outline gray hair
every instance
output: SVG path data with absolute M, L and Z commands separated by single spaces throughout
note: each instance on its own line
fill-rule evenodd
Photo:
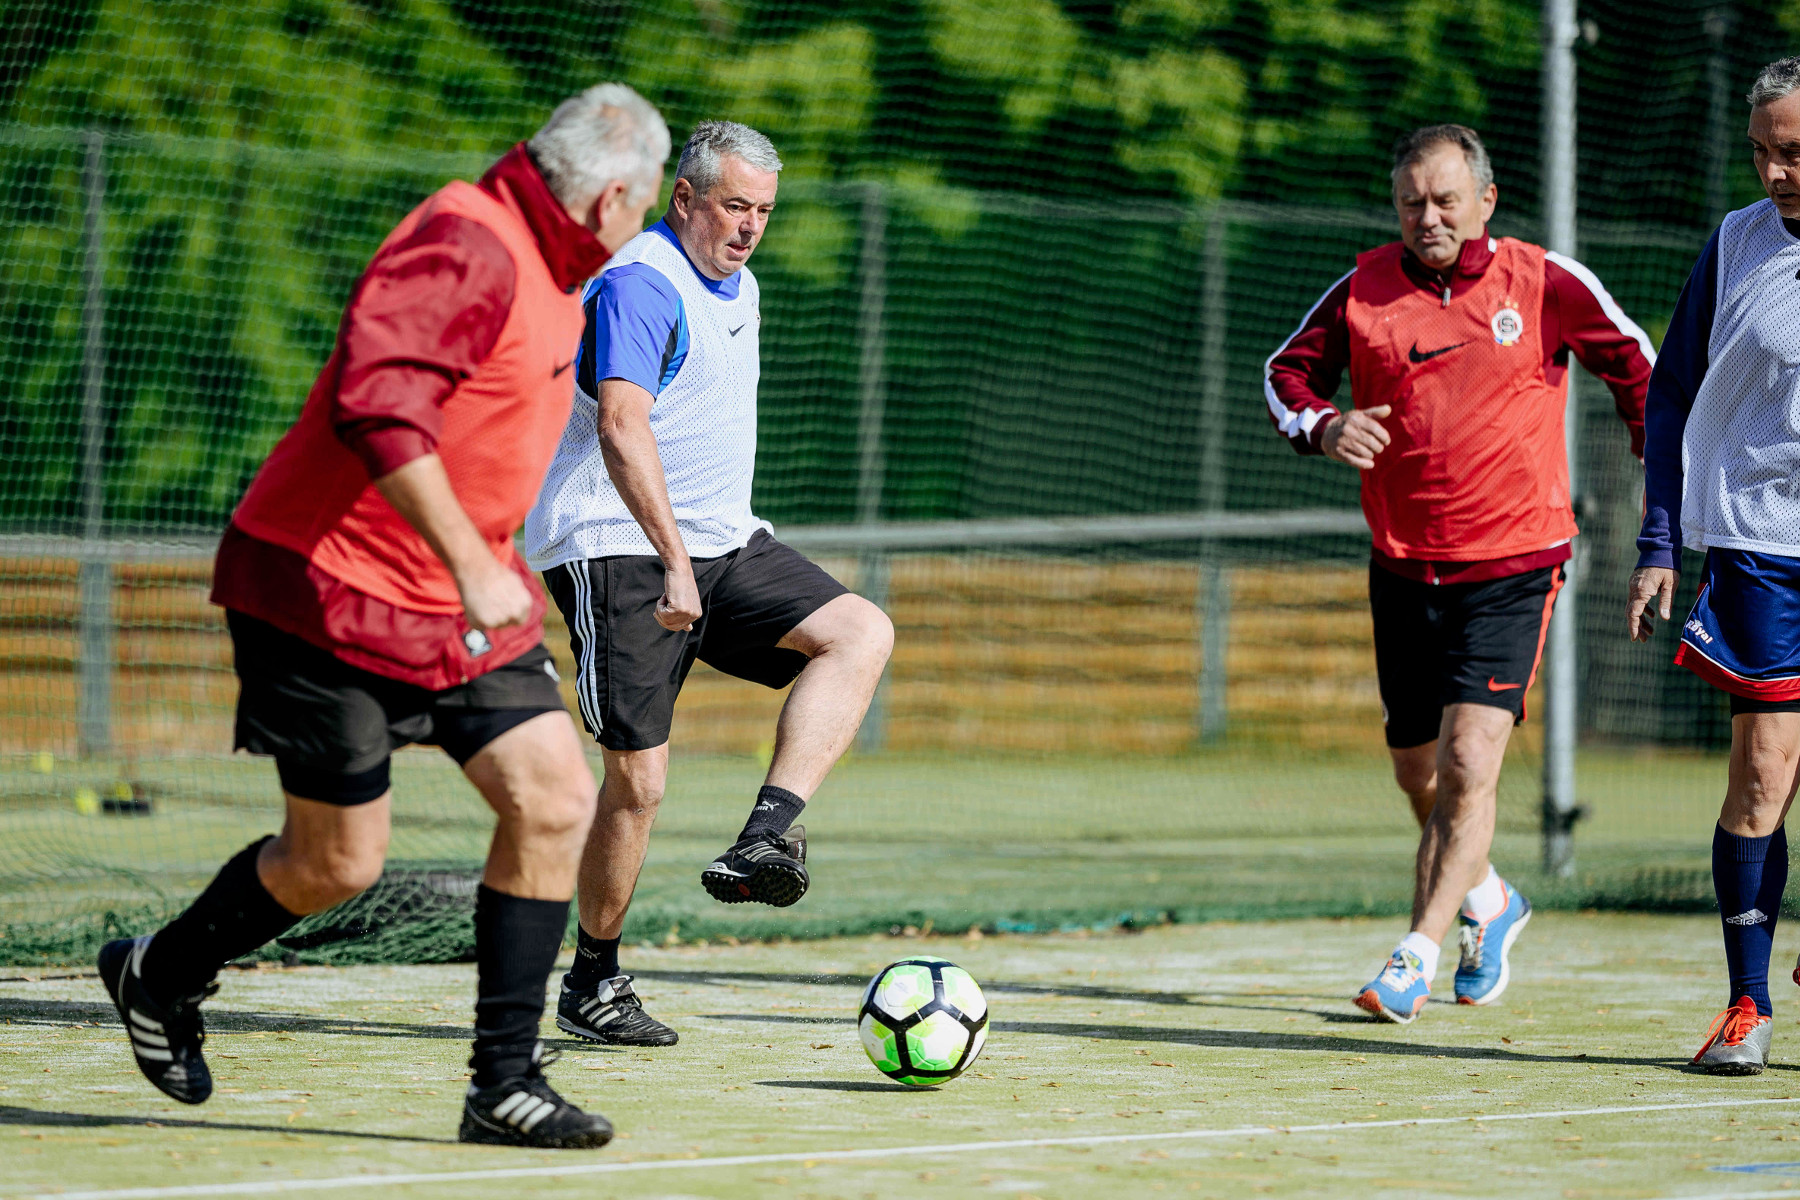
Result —
M 727 121 L 705 121 L 698 124 L 683 147 L 676 172 L 677 178 L 687 178 L 697 195 L 704 196 L 720 181 L 723 173 L 723 159 L 728 156 L 737 157 L 758 170 L 780 172 L 783 164 L 774 146 L 766 136 L 743 124 Z
M 1790 56 L 1771 63 L 1762 68 L 1746 96 L 1746 100 L 1753 108 L 1782 99 L 1800 89 L 1800 56 Z
M 659 186 L 662 168 L 670 154 L 671 136 L 658 110 L 628 85 L 615 83 L 598 84 L 561 103 L 527 146 L 552 193 L 570 208 L 585 208 L 614 180 L 627 184 L 634 202 Z
M 1393 178 L 1397 182 L 1401 171 L 1423 159 L 1431 150 L 1443 145 L 1453 145 L 1461 149 L 1479 192 L 1483 192 L 1495 181 L 1489 154 L 1478 133 L 1472 128 L 1458 124 L 1439 124 L 1419 128 L 1400 137 L 1394 144 Z

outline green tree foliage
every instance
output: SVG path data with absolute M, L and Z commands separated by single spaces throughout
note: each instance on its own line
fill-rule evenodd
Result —
M 105 368 L 111 516 L 122 523 L 217 526 L 324 361 L 348 290 L 381 236 L 409 206 L 451 174 L 471 177 L 571 91 L 602 78 L 625 78 L 663 107 L 678 138 L 703 117 L 744 119 L 771 134 L 788 163 L 778 224 L 757 259 L 769 302 L 766 410 L 785 436 L 766 448 L 758 501 L 788 520 L 849 516 L 859 371 L 857 266 L 874 182 L 889 229 L 888 352 L 892 454 L 912 465 L 888 490 L 896 516 L 1191 505 L 1201 220 L 1182 217 L 1220 200 L 1379 209 L 1387 199 L 1387 147 L 1406 127 L 1452 119 L 1480 126 L 1491 142 L 1509 219 L 1528 221 L 1536 208 L 1538 32 L 1537 0 L 522 0 L 0 0 L 0 170 L 10 202 L 0 216 L 0 517 L 16 526 L 65 526 L 76 514 L 82 354 L 83 129 L 106 134 Z M 1736 204 L 1757 194 L 1736 150 L 1743 81 L 1769 57 L 1800 29 L 1794 0 L 1719 5 L 1736 23 L 1724 37 L 1686 0 L 1589 0 L 1598 40 L 1582 49 L 1583 217 L 1703 226 L 1721 189 Z M 1231 234 L 1231 393 L 1247 453 L 1287 454 L 1257 423 L 1255 365 L 1319 285 L 1336 276 L 1367 231 L 1329 233 L 1280 213 Z M 1063 476 L 1028 481 L 1007 474 L 1008 439 L 1032 433 L 1066 440 Z M 1147 422 L 1171 447 L 1162 466 L 1117 470 Z M 1642 295 L 1659 298 L 1684 252 L 1677 247 L 1643 280 Z M 1096 307 L 1090 281 L 1103 263 L 1117 298 Z M 1727 173 L 1695 170 L 1725 138 Z M 1732 81 L 1723 109 L 1712 80 Z
M 255 463 L 292 416 L 329 348 L 348 286 L 394 218 L 446 174 L 477 168 L 524 122 L 516 69 L 439 4 L 409 0 L 376 12 L 345 0 L 246 5 L 109 0 L 92 13 L 84 37 L 43 64 L 16 96 L 9 116 L 29 128 L 81 126 L 105 133 L 106 379 L 111 517 L 123 523 L 214 523 L 231 506 Z M 7 148 L 38 203 L 0 227 L 0 307 L 11 330 L 0 356 L 0 404 L 8 444 L 7 501 L 15 516 L 50 521 L 73 514 L 82 351 L 83 180 L 81 151 L 40 144 Z

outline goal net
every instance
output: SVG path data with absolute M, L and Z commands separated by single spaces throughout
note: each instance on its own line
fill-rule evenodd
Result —
M 187 901 L 232 851 L 277 826 L 280 794 L 269 762 L 229 755 L 235 684 L 220 614 L 206 603 L 210 551 L 237 498 L 327 357 L 348 289 L 392 222 L 450 176 L 473 178 L 571 90 L 603 76 L 627 79 L 663 108 L 678 139 L 701 117 L 730 116 L 765 128 L 787 158 L 779 208 L 755 263 L 765 305 L 757 511 L 896 619 L 898 649 L 864 734 L 807 813 L 819 886 L 795 910 L 749 913 L 710 904 L 694 876 L 735 832 L 766 762 L 781 695 L 697 669 L 678 707 L 669 793 L 626 936 L 634 940 L 800 936 L 894 928 L 1045 929 L 1235 916 L 1405 912 L 1417 833 L 1383 752 L 1366 601 L 1367 543 L 1350 468 L 1296 455 L 1269 427 L 1262 363 L 1360 249 L 1393 239 L 1385 148 L 1405 127 L 1454 118 L 1483 129 L 1502 188 L 1495 233 L 1539 237 L 1539 45 L 1534 4 L 1397 35 L 1403 4 L 1339 5 L 1255 28 L 1217 6 L 1132 0 L 1095 15 L 1056 1 L 931 0 L 915 9 L 786 1 L 573 6 L 517 0 L 207 4 L 13 3 L 0 40 L 0 846 L 0 962 L 79 959 L 105 937 L 147 928 Z M 1673 643 L 1626 644 L 1618 601 L 1634 552 L 1642 482 L 1604 388 L 1584 380 L 1581 404 L 1578 825 L 1573 876 L 1541 874 L 1542 687 L 1508 755 L 1495 860 L 1538 904 L 1710 906 L 1705 857 L 1729 724 L 1721 698 L 1669 664 Z M 1714 27 L 1737 9 L 1656 11 L 1607 0 L 1585 7 L 1599 36 L 1581 46 L 1581 258 L 1656 338 L 1714 220 L 1758 193 L 1734 149 L 1741 93 L 1763 54 Z M 435 750 L 399 754 L 391 871 L 369 895 L 304 924 L 272 951 L 316 958 L 442 959 L 467 953 L 470 885 L 492 825 L 477 796 Z M 1637 86 L 1651 59 L 1666 87 Z M 562 629 L 549 642 L 572 680 Z

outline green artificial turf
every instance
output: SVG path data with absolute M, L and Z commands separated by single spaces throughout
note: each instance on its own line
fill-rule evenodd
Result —
M 919 1197 L 1306 1196 L 1679 1197 L 1776 1191 L 1800 1175 L 1722 1173 L 1719 1169 L 1800 1160 L 1800 1039 L 1791 989 L 1778 981 L 1774 1067 L 1758 1079 L 1711 1079 L 1684 1067 L 1725 990 L 1713 917 L 1541 913 L 1517 945 L 1513 987 L 1497 1006 L 1475 1009 L 1434 1001 L 1411 1027 L 1372 1024 L 1347 1003 L 1402 931 L 1393 919 L 1172 926 L 1135 934 L 843 939 L 801 943 L 628 950 L 649 1008 L 681 1031 L 679 1046 L 650 1052 L 569 1044 L 550 1076 L 571 1098 L 609 1114 L 622 1136 L 602 1152 L 529 1152 L 455 1145 L 473 968 L 461 965 L 275 968 L 230 972 L 209 1008 L 218 1095 L 199 1109 L 169 1103 L 140 1080 L 101 986 L 88 974 L 0 976 L 0 1197 L 232 1185 L 258 1196 L 274 1181 L 351 1180 L 354 1186 L 284 1195 L 483 1197 Z M 851 1022 L 863 981 L 884 963 L 915 953 L 939 953 L 967 967 L 985 987 L 994 1023 L 986 1052 L 967 1075 L 937 1090 L 913 1091 L 887 1081 L 867 1063 Z M 1134 1140 L 954 1150 L 959 1144 L 1122 1137 Z M 465 1178 L 463 1173 L 540 1168 L 564 1174 Z M 447 1176 L 401 1185 L 380 1181 L 395 1173 Z M 721 1157 L 768 1155 L 783 1161 L 710 1162 Z

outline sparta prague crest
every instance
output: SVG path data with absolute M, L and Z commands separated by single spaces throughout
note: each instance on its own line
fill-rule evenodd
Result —
M 1515 308 L 1505 307 L 1496 312 L 1491 319 L 1490 325 L 1497 345 L 1510 346 L 1518 342 L 1522 336 L 1524 328 L 1522 316 Z

